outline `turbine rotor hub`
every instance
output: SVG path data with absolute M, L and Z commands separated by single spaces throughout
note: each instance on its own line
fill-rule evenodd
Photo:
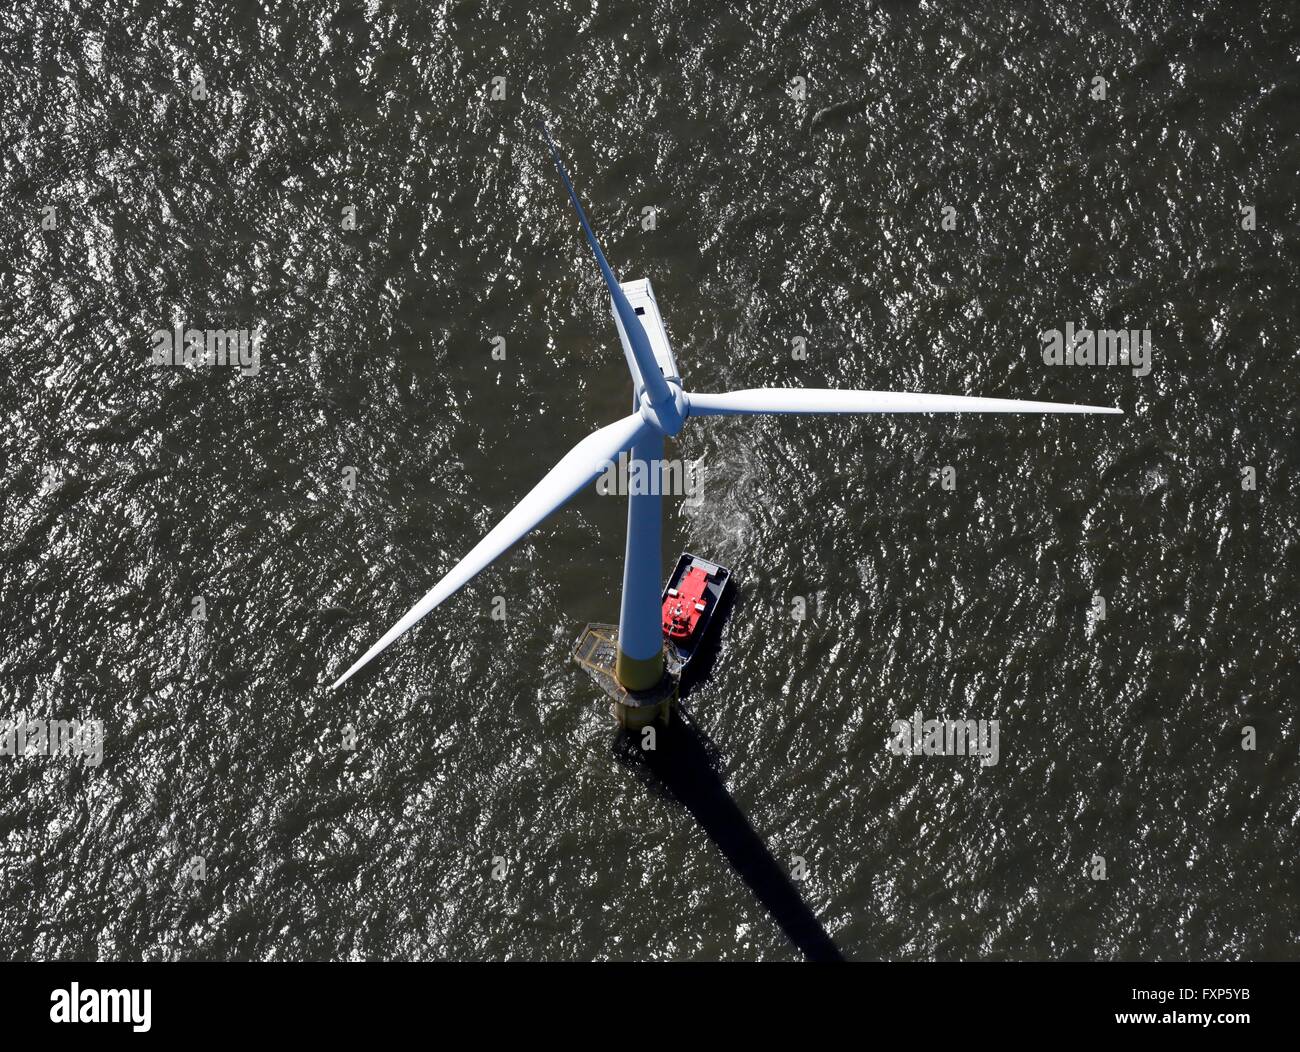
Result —
M 647 392 L 643 390 L 640 396 L 639 412 L 642 418 L 667 437 L 673 437 L 682 430 L 688 411 L 688 401 L 678 381 L 668 380 L 668 388 L 672 395 L 671 401 L 663 400 L 657 405 L 652 402 Z

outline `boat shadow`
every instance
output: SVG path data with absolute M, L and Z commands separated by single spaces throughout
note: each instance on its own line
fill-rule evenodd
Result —
M 621 731 L 614 739 L 615 758 L 643 782 L 651 792 L 685 809 L 691 814 L 780 927 L 809 961 L 840 961 L 844 959 L 788 876 L 727 790 L 721 774 L 723 767 L 719 750 L 695 722 L 686 708 L 678 703 L 667 728 L 657 728 L 656 749 L 643 749 L 641 732 Z

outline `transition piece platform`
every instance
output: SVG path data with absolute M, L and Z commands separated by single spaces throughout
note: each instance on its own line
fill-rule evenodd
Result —
M 584 668 L 612 700 L 611 712 L 620 726 L 629 729 L 641 729 L 657 719 L 665 727 L 670 721 L 672 706 L 678 695 L 679 681 L 677 676 L 667 671 L 658 685 L 646 691 L 630 691 L 617 680 L 614 669 L 617 654 L 618 626 L 610 624 L 589 623 L 584 629 L 574 650 L 574 660 Z

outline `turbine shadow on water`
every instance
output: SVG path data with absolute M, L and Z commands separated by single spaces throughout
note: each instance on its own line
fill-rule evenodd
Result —
M 654 793 L 677 804 L 691 814 L 790 939 L 810 961 L 840 961 L 844 959 L 786 873 L 730 795 L 721 776 L 721 755 L 712 741 L 702 732 L 680 702 L 674 709 L 670 727 L 659 731 L 657 749 L 643 751 L 639 732 L 621 731 L 614 740 L 615 758 L 637 776 Z

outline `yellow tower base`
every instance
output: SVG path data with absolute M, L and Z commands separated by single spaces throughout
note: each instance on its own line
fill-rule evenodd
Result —
M 666 726 L 670 721 L 672 706 L 678 695 L 679 679 L 667 671 L 663 658 L 640 661 L 628 657 L 620 652 L 617 645 L 618 631 L 615 625 L 593 623 L 586 626 L 575 647 L 574 660 L 586 670 L 612 700 L 611 712 L 621 728 L 639 729 L 656 721 Z M 636 689 L 629 689 L 625 682 L 633 684 Z

